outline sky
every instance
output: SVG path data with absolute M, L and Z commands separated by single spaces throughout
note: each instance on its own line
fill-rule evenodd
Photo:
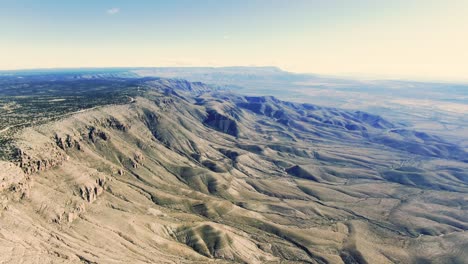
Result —
M 157 0 L 0 0 L 0 70 L 42 68 L 85 67 L 221 66 L 275 66 L 294 72 L 367 77 L 427 79 L 436 80 L 468 80 L 468 0 L 323 0 Z

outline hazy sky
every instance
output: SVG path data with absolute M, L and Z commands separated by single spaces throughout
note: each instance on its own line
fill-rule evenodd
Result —
M 329 74 L 363 74 L 380 77 L 408 77 L 426 79 L 468 80 L 468 0 L 364 0 L 360 1 L 314 0 L 231 0 L 142 1 L 132 0 L 0 0 L 0 69 L 64 67 L 139 66 L 216 66 L 239 65 L 274 65 L 290 71 Z

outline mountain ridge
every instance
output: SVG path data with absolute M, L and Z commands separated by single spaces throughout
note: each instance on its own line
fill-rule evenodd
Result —
M 467 227 L 468 164 L 463 163 L 466 153 L 440 138 L 409 131 L 399 131 L 399 127 L 379 117 L 363 113 L 282 101 L 272 97 L 243 96 L 207 87 L 200 83 L 145 80 L 136 87 L 141 92 L 122 104 L 102 106 L 19 131 L 15 137 L 16 163 L 23 171 L 13 170 L 2 183 L 0 215 L 0 250 L 5 261 L 100 263 L 130 262 L 203 263 L 209 261 L 259 263 L 388 263 L 396 261 L 408 263 L 425 261 L 463 263 Z M 412 142 L 409 147 L 394 146 L 395 142 Z M 0 164 L 13 168 L 12 162 Z

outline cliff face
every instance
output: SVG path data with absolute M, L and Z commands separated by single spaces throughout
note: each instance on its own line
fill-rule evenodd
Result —
M 231 118 L 220 113 L 215 110 L 209 110 L 208 113 L 207 117 L 204 121 L 205 124 L 219 131 L 236 137 L 239 136 L 240 132 L 237 124 L 236 121 Z
M 9 188 L 13 185 L 23 181 L 25 180 L 25 176 L 22 170 L 17 166 L 13 163 L 10 162 L 0 161 L 0 192 Z
M 10 162 L 0 161 L 0 212 L 8 208 L 9 201 L 12 200 L 17 201 L 21 199 L 29 197 L 30 187 L 30 182 L 27 175 L 21 170 L 21 168 Z
M 468 190 L 467 165 L 442 154 L 436 159 L 390 148 L 383 143 L 373 142 L 370 136 L 388 132 L 392 125 L 375 117 L 335 110 L 285 103 L 272 98 L 241 97 L 221 94 L 203 94 L 194 98 L 182 94 L 186 90 L 193 90 L 195 86 L 180 82 L 184 89 L 177 95 L 167 92 L 153 91 L 127 105 L 109 106 L 79 113 L 55 122 L 24 130 L 17 136 L 16 145 L 18 152 L 16 164 L 0 162 L 0 206 L 0 259 L 7 262 L 146 263 L 205 263 L 217 258 L 219 262 L 278 263 L 284 261 L 292 263 L 379 263 L 428 261 L 428 256 L 441 262 L 454 258 L 463 259 L 467 257 L 462 249 L 466 246 L 468 222 L 466 194 Z

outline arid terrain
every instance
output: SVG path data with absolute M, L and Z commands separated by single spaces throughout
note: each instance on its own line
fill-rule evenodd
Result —
M 364 111 L 326 107 L 305 103 L 283 101 L 273 96 L 247 96 L 234 92 L 233 86 L 221 82 L 204 83 L 137 75 L 133 71 L 124 73 L 88 73 L 0 77 L 1 144 L 0 179 L 0 263 L 415 263 L 468 263 L 468 154 L 464 145 Z

